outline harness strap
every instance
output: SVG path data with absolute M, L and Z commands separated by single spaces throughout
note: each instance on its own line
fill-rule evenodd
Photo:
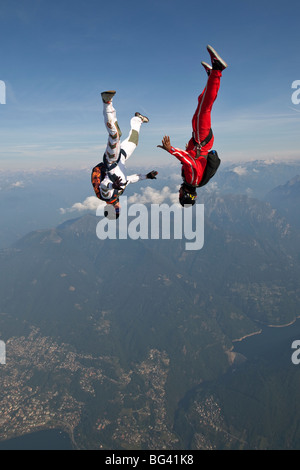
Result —
M 113 183 L 117 180 L 118 176 L 116 174 L 112 174 L 111 171 L 112 170 L 118 166 L 120 160 L 122 155 L 126 158 L 127 156 L 125 150 L 121 149 L 118 158 L 116 162 L 113 162 L 110 166 L 107 160 L 106 154 L 105 153 L 103 157 L 104 171 L 105 173 Z M 117 198 L 124 192 L 125 188 L 126 187 L 122 188 L 124 189 L 118 190 L 115 189 L 112 198 Z M 111 203 L 115 202 L 117 200 L 115 199 Z
M 194 135 L 193 138 L 194 144 L 197 148 L 196 157 L 195 156 L 196 160 L 200 156 L 202 147 L 203 147 L 212 139 L 213 135 L 213 134 L 211 127 L 208 135 L 203 141 L 199 143 L 195 140 Z M 194 186 L 186 182 L 184 172 L 182 167 L 182 177 L 184 181 L 184 184 L 185 186 L 188 190 L 193 192 L 197 186 Z M 207 156 L 203 156 L 203 157 L 207 159 Z
M 203 141 L 199 143 L 195 140 L 194 135 L 193 137 L 194 143 L 197 148 L 196 157 L 197 159 L 200 156 L 202 147 L 203 147 L 212 139 L 213 135 L 213 134 L 211 127 L 208 135 Z
M 107 172 L 108 173 L 115 168 L 116 168 L 119 163 L 121 157 L 123 154 L 126 159 L 127 155 L 126 152 L 122 149 L 121 149 L 117 160 L 110 165 L 109 164 L 105 153 L 103 157 L 103 162 L 105 166 L 105 169 Z
M 110 165 L 109 164 L 105 153 L 103 157 L 104 170 L 112 182 L 115 182 L 117 178 L 118 177 L 114 174 L 111 174 L 111 171 L 118 166 L 120 160 L 122 155 L 126 158 L 127 156 L 126 152 L 122 149 L 121 149 L 117 160 Z
M 100 199 L 102 199 L 100 193 L 100 189 L 99 189 L 101 182 L 105 177 L 107 175 L 112 182 L 116 181 L 117 177 L 115 174 L 111 174 L 110 171 L 114 169 L 118 164 L 122 155 L 126 158 L 127 156 L 126 152 L 121 148 L 117 161 L 109 165 L 107 160 L 106 153 L 103 157 L 103 162 L 101 162 L 92 169 L 91 180 L 96 196 Z M 114 190 L 113 195 L 110 200 L 104 200 L 109 204 L 113 204 L 117 202 L 119 197 L 123 192 L 125 188 L 122 190 Z

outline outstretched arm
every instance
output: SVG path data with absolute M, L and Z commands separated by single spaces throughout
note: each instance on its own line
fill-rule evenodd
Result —
M 190 155 L 186 151 L 175 148 L 171 145 L 170 138 L 169 136 L 164 136 L 162 140 L 162 145 L 158 145 L 157 147 L 159 147 L 167 151 L 173 155 L 182 163 L 186 163 L 191 161 L 191 159 Z
M 137 174 L 135 174 L 127 176 L 127 184 L 134 183 L 135 183 L 141 180 L 150 179 L 156 179 L 158 172 L 154 170 L 145 175 Z

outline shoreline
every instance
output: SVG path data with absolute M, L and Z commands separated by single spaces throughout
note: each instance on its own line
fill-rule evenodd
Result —
M 249 337 L 256 335 L 261 334 L 263 330 L 261 328 L 259 331 L 253 332 L 243 336 L 240 338 L 232 340 L 232 343 L 239 342 L 240 342 Z
M 67 423 L 58 420 L 55 424 L 49 424 L 47 427 L 46 423 L 38 426 L 34 428 L 29 431 L 20 432 L 5 438 L 5 439 L 0 440 L 1 444 L 2 443 L 16 439 L 22 438 L 37 433 L 41 432 L 54 431 L 65 434 L 69 438 L 71 445 L 72 443 L 73 450 L 78 450 L 79 448 L 74 438 L 74 431 L 72 427 Z
M 37 427 L 30 430 L 24 430 L 24 432 L 21 431 L 1 439 L 0 442 L 1 446 L 6 444 L 4 443 L 8 442 L 13 441 L 24 438 L 27 438 L 35 434 L 51 431 L 55 431 L 55 432 L 64 434 L 67 438 L 68 437 L 74 451 L 77 447 L 76 444 L 70 431 L 66 429 L 59 426 L 55 426 L 55 427 L 43 425 L 41 426 L 37 426 Z
M 267 325 L 267 327 L 274 328 L 281 328 L 290 326 L 296 322 L 299 317 L 297 317 L 289 323 L 282 325 Z
M 290 322 L 285 324 L 279 325 L 271 325 L 273 324 L 268 325 L 264 325 L 265 328 L 283 328 L 288 327 L 292 325 L 299 319 L 300 319 L 300 315 L 298 316 L 297 316 Z M 240 338 L 232 340 L 231 339 L 232 343 L 243 341 L 245 339 L 252 336 L 260 334 L 263 332 L 263 328 L 262 328 L 259 330 L 245 335 Z

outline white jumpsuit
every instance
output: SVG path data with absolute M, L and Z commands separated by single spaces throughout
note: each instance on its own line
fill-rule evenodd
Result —
M 117 161 L 119 157 L 121 149 L 125 152 L 126 156 L 122 153 L 117 166 L 110 171 L 110 173 L 120 177 L 123 184 L 122 188 L 125 188 L 127 184 L 137 182 L 141 180 L 146 179 L 146 175 L 135 174 L 131 175 L 127 175 L 126 162 L 136 148 L 138 143 L 140 128 L 143 120 L 140 117 L 136 116 L 131 119 L 130 124 L 131 128 L 128 137 L 123 142 L 119 141 L 122 134 L 118 125 L 116 111 L 113 106 L 112 102 L 108 103 L 103 103 L 103 112 L 105 125 L 109 135 L 105 153 L 108 165 L 110 165 Z M 112 186 L 112 182 L 108 175 L 102 180 L 100 187 L 100 193 L 102 198 L 109 199 L 114 195 L 114 189 Z

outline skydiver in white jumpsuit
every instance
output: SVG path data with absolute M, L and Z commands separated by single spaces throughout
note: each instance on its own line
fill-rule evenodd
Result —
M 131 129 L 127 138 L 122 143 L 120 139 L 122 134 L 118 125 L 116 111 L 113 105 L 112 101 L 115 91 L 107 91 L 102 93 L 104 122 L 109 135 L 106 150 L 103 159 L 105 166 L 105 171 L 101 171 L 100 183 L 97 188 L 94 181 L 93 184 L 97 197 L 109 204 L 113 204 L 117 215 L 119 211 L 119 203 L 118 198 L 124 191 L 127 185 L 131 183 L 135 183 L 141 180 L 148 179 L 156 179 L 157 172 L 153 171 L 145 175 L 137 174 L 127 175 L 126 162 L 130 157 L 136 148 L 138 144 L 140 128 L 143 123 L 149 122 L 149 119 L 137 112 L 130 122 Z

